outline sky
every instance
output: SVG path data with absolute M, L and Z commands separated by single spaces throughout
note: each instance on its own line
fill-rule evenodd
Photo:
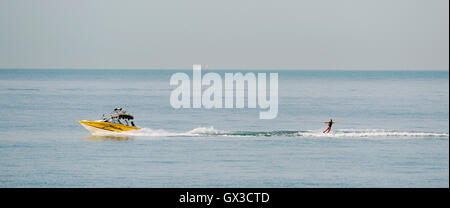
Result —
M 396 70 L 449 70 L 449 0 L 271 0 L 193 0 L 175 1 L 131 0 L 127 1 L 107 0 L 0 0 L 0 69 L 38 68 L 59 69 L 190 69 L 193 64 L 205 64 L 212 69 L 331 69 Z

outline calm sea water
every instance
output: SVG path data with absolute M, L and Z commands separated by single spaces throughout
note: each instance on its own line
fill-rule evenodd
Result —
M 260 109 L 173 109 L 168 100 L 173 87 L 169 86 L 170 76 L 177 71 L 149 70 L 0 70 L 0 187 L 449 187 L 449 71 L 264 71 L 279 73 L 279 116 L 272 120 L 258 120 Z M 135 123 L 143 130 L 114 137 L 95 137 L 77 123 L 78 120 L 96 120 L 119 105 L 135 116 Z M 331 118 L 338 120 L 329 136 L 320 133 L 326 127 L 321 123 Z M 224 77 L 225 71 L 216 71 Z

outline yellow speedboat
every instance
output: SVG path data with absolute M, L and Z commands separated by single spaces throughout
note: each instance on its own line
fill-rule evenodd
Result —
M 139 130 L 140 128 L 135 126 L 133 121 L 133 116 L 128 114 L 121 108 L 116 108 L 110 115 L 109 119 L 104 118 L 101 120 L 93 121 L 81 120 L 83 121 L 78 121 L 82 126 L 95 135 L 100 134 L 106 134 L 116 132 L 121 132 L 135 130 Z

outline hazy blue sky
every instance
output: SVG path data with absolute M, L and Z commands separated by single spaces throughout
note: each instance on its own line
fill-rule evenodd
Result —
M 216 0 L 153 1 L 75 0 L 71 1 L 55 0 L 0 0 L 0 68 L 62 68 L 189 69 L 195 63 L 209 64 L 209 68 L 222 69 L 445 69 L 449 69 L 449 0 L 314 0 L 306 1 Z

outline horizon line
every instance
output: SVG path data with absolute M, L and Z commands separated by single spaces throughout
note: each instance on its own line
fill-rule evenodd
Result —
M 278 68 L 271 68 L 273 69 L 267 68 L 249 68 L 245 69 L 245 68 L 240 69 L 236 68 L 202 68 L 202 70 L 234 70 L 232 71 L 241 70 L 247 71 L 256 70 L 265 70 L 265 71 L 269 70 L 292 71 L 315 71 L 313 70 L 322 71 L 449 71 L 450 69 L 353 69 L 344 69 L 340 68 L 330 69 L 300 69 Z M 192 68 L 128 68 L 130 69 L 122 68 L 0 68 L 0 70 L 167 70 L 171 71 L 180 70 L 192 70 Z

